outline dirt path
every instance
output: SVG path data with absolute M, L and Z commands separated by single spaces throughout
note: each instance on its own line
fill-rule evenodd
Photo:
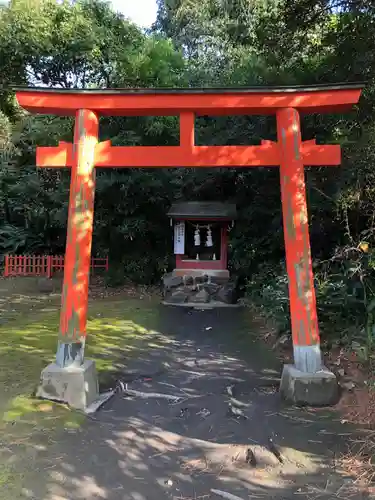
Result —
M 58 442 L 49 446 L 35 456 L 28 469 L 33 470 L 23 498 L 43 500 L 61 500 L 96 499 L 115 500 L 216 499 L 223 498 L 210 490 L 215 489 L 236 495 L 242 499 L 311 499 L 364 498 L 358 493 L 354 497 L 350 478 L 345 479 L 335 467 L 335 457 L 345 443 L 346 426 L 341 424 L 327 411 L 314 412 L 286 407 L 280 402 L 277 390 L 280 366 L 261 344 L 250 336 L 241 311 L 226 310 L 212 311 L 193 311 L 161 307 L 158 331 L 149 337 L 150 349 L 133 360 L 121 377 L 131 390 L 177 395 L 180 401 L 153 398 L 129 397 L 120 392 L 81 429 L 63 433 Z M 225 388 L 231 384 L 243 416 L 238 418 L 228 415 L 229 396 Z M 282 464 L 269 449 L 269 437 L 274 440 L 283 455 Z M 254 452 L 257 466 L 253 467 L 244 460 L 249 447 Z

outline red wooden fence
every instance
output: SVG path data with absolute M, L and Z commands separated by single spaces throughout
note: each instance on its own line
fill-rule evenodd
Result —
M 15 276 L 45 276 L 50 278 L 55 271 L 60 271 L 64 269 L 64 256 L 36 255 L 17 256 L 5 255 L 5 260 L 4 277 Z M 91 258 L 91 269 L 102 268 L 108 271 L 109 266 L 108 256 L 105 258 Z

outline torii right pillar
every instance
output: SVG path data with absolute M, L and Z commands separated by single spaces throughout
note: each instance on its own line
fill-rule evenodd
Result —
M 280 152 L 280 181 L 287 269 L 289 284 L 290 310 L 294 357 L 294 365 L 285 365 L 283 369 L 280 391 L 285 398 L 292 401 L 296 404 L 319 405 L 327 405 L 337 403 L 338 395 L 338 387 L 335 375 L 324 367 L 321 354 L 310 246 L 305 180 L 304 165 L 301 151 L 302 147 L 299 113 L 295 108 L 286 108 L 277 111 L 277 122 L 278 144 Z

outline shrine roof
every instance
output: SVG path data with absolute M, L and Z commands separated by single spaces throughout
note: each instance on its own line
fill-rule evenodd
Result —
M 230 88 L 161 88 L 69 89 L 38 87 L 14 87 L 19 104 L 30 112 L 43 114 L 74 115 L 77 110 L 82 108 L 91 109 L 101 115 L 146 116 L 177 115 L 184 111 L 193 112 L 198 115 L 274 114 L 279 108 L 293 107 L 305 113 L 345 111 L 358 102 L 363 87 L 363 83 L 338 83 L 329 85 L 322 84 L 303 86 L 265 86 Z
M 236 209 L 236 205 L 234 204 L 219 202 L 209 202 L 192 201 L 188 202 L 179 202 L 172 205 L 167 215 L 172 218 L 191 219 L 196 219 L 200 218 L 209 219 L 215 219 L 232 220 L 236 219 L 237 214 Z

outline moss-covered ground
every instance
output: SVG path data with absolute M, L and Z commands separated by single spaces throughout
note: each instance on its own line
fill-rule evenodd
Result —
M 5 500 L 16 497 L 24 483 L 19 462 L 29 454 L 42 451 L 45 444 L 52 441 L 60 428 L 77 428 L 83 423 L 85 416 L 62 405 L 33 398 L 33 393 L 37 385 L 42 368 L 53 360 L 56 348 L 59 321 L 60 295 L 56 293 L 50 295 L 38 294 L 33 281 L 21 278 L 12 280 L 0 279 L 0 499 Z M 119 296 L 111 298 L 98 298 L 90 300 L 86 355 L 96 360 L 99 374 L 117 369 L 118 365 L 131 356 L 142 346 L 142 338 L 155 324 L 157 312 L 155 301 L 151 298 L 130 298 Z

